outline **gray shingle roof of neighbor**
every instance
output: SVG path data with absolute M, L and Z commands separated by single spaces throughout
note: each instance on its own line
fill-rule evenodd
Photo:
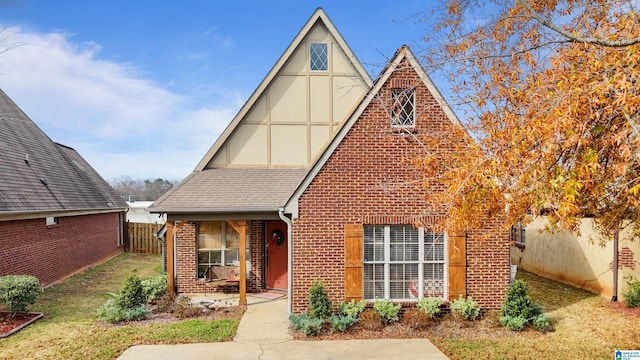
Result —
M 89 211 L 123 209 L 127 207 L 126 203 L 112 187 L 72 148 L 54 142 L 0 89 L 0 217 L 4 214 L 68 211 Z
M 216 168 L 194 172 L 150 206 L 149 210 L 153 212 L 188 213 L 212 213 L 274 211 L 283 206 L 307 173 L 308 169 L 296 168 Z

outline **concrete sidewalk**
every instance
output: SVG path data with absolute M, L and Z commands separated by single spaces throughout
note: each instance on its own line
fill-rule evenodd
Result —
M 168 345 L 140 345 L 129 348 L 118 358 L 122 360 L 206 359 L 375 359 L 449 359 L 426 339 L 384 339 L 329 341 L 313 341 L 293 340 L 288 330 L 289 325 L 286 299 L 267 300 L 248 296 L 248 307 L 240 323 L 233 342 Z

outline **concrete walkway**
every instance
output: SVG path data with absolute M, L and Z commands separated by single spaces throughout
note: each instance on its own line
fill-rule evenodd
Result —
M 288 331 L 287 300 L 282 298 L 274 300 L 261 299 L 249 295 L 247 309 L 240 323 L 233 342 L 167 345 L 140 345 L 129 348 L 118 358 L 122 360 L 207 359 L 260 359 L 265 360 L 274 359 L 432 359 L 443 360 L 448 358 L 426 339 L 384 339 L 329 341 L 312 341 L 294 340 Z

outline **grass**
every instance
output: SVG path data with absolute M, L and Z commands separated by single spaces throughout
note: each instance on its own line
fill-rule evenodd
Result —
M 452 359 L 559 359 L 564 358 L 597 359 L 613 358 L 615 349 L 638 349 L 640 345 L 640 326 L 638 326 L 638 317 L 614 310 L 609 304 L 608 300 L 588 292 L 525 272 L 518 272 L 518 278 L 525 280 L 529 286 L 529 293 L 543 308 L 555 330 L 554 332 L 542 334 L 532 330 L 527 330 L 512 337 L 467 339 L 430 339 L 439 348 Z
M 231 340 L 237 329 L 239 319 L 202 320 L 194 319 L 168 324 L 105 326 L 96 324 L 96 309 L 111 297 L 108 293 L 117 293 L 125 279 L 135 269 L 141 280 L 161 273 L 161 257 L 149 255 L 123 254 L 104 264 L 88 270 L 42 293 L 35 305 L 31 306 L 29 310 L 45 313 L 45 317 L 16 334 L 8 338 L 0 340 L 0 359 L 114 359 L 130 346 L 140 344 L 164 344 L 225 341 Z

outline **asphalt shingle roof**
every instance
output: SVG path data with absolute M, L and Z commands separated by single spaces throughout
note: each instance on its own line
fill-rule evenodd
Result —
M 110 185 L 72 148 L 54 142 L 0 89 L 0 216 L 4 213 L 28 213 L 48 211 L 90 210 L 127 208 L 126 203 Z
M 276 168 L 217 168 L 194 172 L 179 184 L 155 202 L 148 210 L 155 212 L 205 212 L 210 213 L 268 211 L 274 211 L 283 206 L 307 173 L 308 169 Z

